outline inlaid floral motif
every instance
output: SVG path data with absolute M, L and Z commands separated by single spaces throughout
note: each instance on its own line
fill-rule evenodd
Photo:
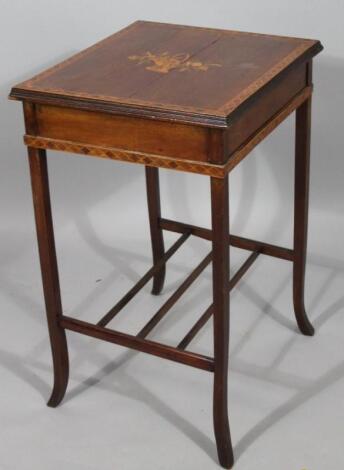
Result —
M 145 68 L 151 71 L 165 74 L 173 70 L 177 70 L 181 72 L 186 70 L 207 71 L 211 67 L 222 67 L 218 64 L 204 63 L 198 60 L 191 60 L 191 55 L 187 53 L 181 53 L 170 55 L 167 51 L 160 54 L 154 54 L 148 51 L 142 55 L 134 55 L 128 56 L 129 60 L 135 61 L 139 64 L 147 64 Z

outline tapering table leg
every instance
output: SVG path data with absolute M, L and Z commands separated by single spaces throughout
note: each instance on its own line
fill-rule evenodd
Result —
M 301 332 L 305 335 L 310 336 L 314 334 L 314 329 L 307 316 L 304 303 L 304 295 L 305 273 L 307 245 L 308 212 L 309 194 L 309 176 L 310 154 L 311 118 L 311 98 L 308 98 L 296 111 L 296 133 L 295 156 L 295 186 L 294 209 L 294 253 L 293 276 L 293 300 L 296 319 Z
M 223 179 L 211 178 L 211 195 L 213 244 L 213 298 L 214 320 L 214 355 L 215 363 L 213 409 L 215 436 L 220 464 L 225 468 L 230 468 L 234 461 L 228 418 L 228 397 L 227 399 L 229 336 L 229 292 L 228 288 L 229 276 L 229 246 L 228 242 L 229 224 L 228 175 Z
M 157 263 L 159 259 L 163 257 L 164 253 L 164 245 L 163 232 L 159 225 L 159 219 L 161 216 L 160 197 L 159 176 L 159 168 L 147 167 L 145 168 L 146 174 L 147 197 L 149 217 L 151 238 L 153 259 L 153 264 Z M 166 268 L 165 263 L 160 270 L 155 274 L 153 281 L 152 294 L 157 295 L 162 291 L 164 284 Z
M 47 406 L 55 407 L 62 401 L 67 387 L 69 372 L 68 352 L 65 331 L 59 324 L 59 318 L 62 314 L 62 308 L 54 238 L 50 199 L 46 154 L 45 150 L 33 148 L 28 148 L 29 162 L 30 166 L 32 190 L 41 268 L 46 310 L 54 368 L 54 384 L 52 393 Z

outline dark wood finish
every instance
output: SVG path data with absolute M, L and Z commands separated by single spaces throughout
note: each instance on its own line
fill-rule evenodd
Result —
M 116 305 L 109 310 L 98 322 L 97 325 L 104 327 L 120 312 L 149 281 L 155 274 L 160 272 L 163 266 L 164 267 L 166 262 L 190 236 L 190 233 L 184 233 L 164 254 L 145 274 L 116 304 Z
M 167 300 L 154 316 L 150 320 L 140 331 L 137 336 L 140 338 L 145 338 L 165 316 L 168 312 L 179 299 L 186 291 L 202 272 L 210 263 L 212 259 L 212 253 L 210 252 L 200 263 L 187 277 L 174 293 Z
M 147 199 L 149 218 L 151 238 L 153 259 L 153 263 L 155 264 L 164 256 L 164 243 L 163 232 L 159 225 L 159 220 L 161 217 L 160 192 L 159 175 L 159 171 L 157 168 L 147 167 L 145 168 L 146 176 L 146 181 Z M 164 263 L 159 271 L 156 272 L 153 278 L 152 295 L 158 295 L 163 289 L 166 271 L 166 264 Z
M 177 348 L 183 350 L 185 350 L 188 345 L 189 345 L 194 338 L 213 315 L 213 304 L 206 309 L 206 310 L 189 331 L 179 343 L 178 342 Z
M 207 308 L 207 309 L 180 342 L 176 348 L 184 350 L 190 343 L 211 317 L 213 314 L 213 304 Z M 229 293 L 243 276 L 261 253 L 257 252 L 253 252 L 247 259 L 230 280 L 228 284 L 228 287 Z
M 314 335 L 314 329 L 307 316 L 304 303 L 305 265 L 306 267 L 307 241 L 308 213 L 309 185 L 310 147 L 311 125 L 311 97 L 296 110 L 296 133 L 295 156 L 295 169 L 294 224 L 294 253 L 293 276 L 293 300 L 296 319 L 301 332 L 305 335 L 311 336 Z
M 211 372 L 214 372 L 214 360 L 207 356 L 186 351 L 181 351 L 176 348 L 152 341 L 144 339 L 124 333 L 95 325 L 87 322 L 63 315 L 60 323 L 63 328 L 92 337 L 96 338 L 122 346 L 163 358 L 193 367 Z
M 47 166 L 46 155 L 44 150 L 28 148 L 29 162 L 30 166 L 32 190 L 36 223 L 38 243 L 44 292 L 46 310 L 54 370 L 54 384 L 51 396 L 47 404 L 51 407 L 57 407 L 63 398 L 68 384 L 69 368 L 68 352 L 65 332 L 63 328 L 60 324 L 60 320 L 62 313 L 62 307 L 60 293 L 58 272 L 51 211 Z
M 290 100 L 279 112 L 274 115 L 232 154 L 227 159 L 226 163 L 222 164 L 215 163 L 224 159 L 222 152 L 226 152 L 227 146 L 226 133 L 217 129 L 209 129 L 208 140 L 208 156 L 209 162 L 200 161 L 199 154 L 195 155 L 193 160 L 162 155 L 153 154 L 134 151 L 134 150 L 100 146 L 84 142 L 75 142 L 67 140 L 53 139 L 35 135 L 24 135 L 24 141 L 28 146 L 33 147 L 75 153 L 103 158 L 123 161 L 142 164 L 147 166 L 158 167 L 207 175 L 222 178 L 227 174 L 257 145 L 266 137 L 303 102 L 312 94 L 312 88 L 308 86 Z M 192 130 L 187 137 L 192 140 Z
M 312 87 L 307 86 L 298 94 L 294 97 L 277 113 L 270 118 L 263 126 L 258 129 L 245 141 L 242 144 L 235 152 L 230 155 L 224 166 L 224 173 L 226 174 L 234 169 L 237 164 L 239 163 L 280 124 L 307 99 L 312 95 Z M 259 110 L 263 112 L 263 109 Z
M 218 166 L 223 166 L 224 161 L 226 161 L 228 155 L 228 151 L 229 145 L 228 146 L 229 133 L 225 129 L 209 128 L 208 131 L 208 144 L 207 153 L 209 162 L 217 165 Z
M 307 317 L 304 304 L 305 265 L 306 261 L 312 81 L 312 60 L 322 49 L 320 41 L 139 21 L 67 60 L 12 88 L 9 98 L 23 100 L 26 129 L 24 141 L 28 148 L 44 291 L 54 366 L 54 389 L 48 405 L 55 406 L 62 400 L 68 382 L 68 356 L 65 329 L 215 373 L 213 404 L 215 434 L 220 464 L 228 469 L 233 463 L 227 404 L 229 325 L 229 293 L 260 253 L 293 262 L 293 295 L 296 319 L 302 332 L 310 336 L 314 330 Z M 61 151 L 140 164 L 146 167 L 147 197 L 153 257 L 153 266 L 96 325 L 63 316 L 61 302 L 50 203 L 45 149 Z M 228 174 L 258 144 L 296 109 L 294 247 L 290 249 L 229 234 Z M 185 280 L 135 337 L 105 327 L 148 281 L 153 278 L 153 293 L 158 294 L 163 287 L 167 261 L 191 234 L 212 241 L 212 251 Z M 161 218 L 158 167 L 211 176 L 212 229 L 208 229 Z M 213 302 L 176 348 L 144 339 L 152 330 L 209 263 L 213 258 Z M 214 323 L 214 359 L 184 350 L 212 315 Z M 229 245 L 253 252 L 234 276 L 229 281 Z M 163 229 L 183 234 L 168 251 L 164 250 Z
M 251 251 L 257 251 L 262 254 L 290 261 L 294 260 L 294 254 L 293 250 L 259 241 L 233 235 L 228 235 L 227 239 L 231 246 Z M 212 240 L 212 231 L 213 230 L 189 224 L 162 218 L 159 221 L 160 226 L 165 230 L 166 230 L 178 233 L 190 233 L 193 235 L 206 240 Z
M 197 154 L 197 160 L 206 162 L 208 158 L 208 147 L 209 133 L 207 129 L 203 127 L 140 118 L 134 119 L 127 116 L 120 116 L 92 111 L 81 110 L 65 107 L 37 104 L 37 133 L 42 137 L 57 140 L 63 140 L 101 147 L 125 150 L 153 155 L 167 156 L 180 159 L 192 160 Z
M 214 381 L 213 412 L 215 436 L 220 464 L 225 468 L 231 467 L 234 462 L 228 419 L 228 359 L 229 337 L 229 294 L 227 286 L 229 279 L 229 245 L 227 241 L 229 230 L 228 176 L 223 179 L 211 178 L 211 206 L 213 239 L 212 237 L 213 257 L 213 298 L 214 320 Z
M 206 125 L 226 127 L 230 116 L 259 95 L 266 85 L 289 69 L 306 62 L 323 49 L 319 41 L 259 34 L 199 28 L 139 21 L 121 31 L 50 69 L 14 87 L 10 97 L 43 103 L 69 106 L 73 108 L 97 110 L 134 116 L 141 116 Z
M 306 68 L 306 64 L 303 64 L 298 67 L 287 72 L 272 86 L 264 90 L 258 98 L 252 103 L 248 109 L 236 118 L 232 119 L 231 124 L 227 131 L 228 146 L 226 155 L 230 155 L 236 150 L 273 116 L 281 109 L 287 105 L 290 100 L 304 89 L 307 85 Z
M 251 251 L 257 251 L 261 254 L 270 256 L 289 261 L 293 261 L 294 257 L 294 252 L 290 249 L 263 242 L 250 239 L 233 235 L 230 235 L 230 245 L 234 247 L 243 249 Z

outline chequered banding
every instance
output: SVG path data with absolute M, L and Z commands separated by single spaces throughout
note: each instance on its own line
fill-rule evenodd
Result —
M 148 166 L 157 167 L 188 172 L 202 174 L 219 178 L 223 177 L 224 165 L 214 165 L 201 162 L 185 160 L 178 160 L 173 158 L 128 151 L 120 149 L 103 147 L 68 141 L 52 139 L 38 136 L 24 135 L 24 141 L 27 146 L 39 148 L 74 153 L 121 161 L 142 164 Z

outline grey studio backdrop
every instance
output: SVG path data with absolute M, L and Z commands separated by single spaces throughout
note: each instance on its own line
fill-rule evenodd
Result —
M 10 86 L 61 60 L 138 19 L 142 19 L 315 38 L 320 39 L 326 50 L 315 60 L 308 262 L 306 286 L 306 306 L 317 332 L 315 338 L 305 338 L 297 332 L 291 301 L 291 265 L 287 262 L 261 257 L 231 295 L 231 340 L 229 406 L 237 470 L 335 470 L 343 468 L 344 394 L 343 244 L 344 212 L 343 184 L 344 35 L 342 25 L 344 2 L 340 0 L 248 1 L 211 0 L 162 2 L 149 0 L 120 2 L 100 0 L 46 1 L 0 1 L 1 94 L 0 223 L 0 470 L 14 470 L 207 469 L 218 468 L 212 428 L 212 376 L 202 372 L 70 333 L 71 378 L 66 398 L 58 410 L 45 407 L 52 381 L 51 357 L 45 318 L 25 147 L 22 143 L 23 123 L 21 104 L 7 101 Z M 149 266 L 151 259 L 143 167 L 92 158 L 49 152 L 52 200 L 64 309 L 68 314 L 94 321 L 100 318 Z M 294 119 L 293 115 L 231 173 L 231 233 L 292 246 Z M 210 225 L 209 178 L 162 170 L 161 179 L 163 216 L 206 226 Z M 151 297 L 149 286 L 110 324 L 123 331 L 137 332 L 209 248 L 204 240 L 192 240 L 170 261 L 164 295 Z M 207 270 L 158 328 L 153 338 L 175 345 L 211 300 L 211 269 Z M 207 354 L 212 350 L 211 322 L 192 344 L 192 349 Z M 231 252 L 232 272 L 248 254 L 234 248 Z M 165 238 L 167 247 L 177 237 L 168 233 Z

